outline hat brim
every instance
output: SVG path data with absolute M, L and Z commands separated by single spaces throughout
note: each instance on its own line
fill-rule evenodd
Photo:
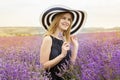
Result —
M 62 12 L 68 12 L 72 14 L 73 16 L 73 20 L 71 29 L 70 34 L 74 34 L 79 32 L 80 29 L 84 24 L 86 20 L 86 12 L 84 11 L 77 10 L 73 10 L 61 7 L 55 7 L 51 8 L 45 11 L 41 16 L 42 16 L 41 19 L 43 27 L 44 27 L 47 31 L 55 15 Z

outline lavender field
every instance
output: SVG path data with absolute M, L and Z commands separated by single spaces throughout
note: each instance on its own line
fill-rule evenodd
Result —
M 79 49 L 77 58 L 76 63 L 73 67 L 73 69 L 68 71 L 68 72 L 71 76 L 73 79 L 71 80 L 120 80 L 120 32 L 100 32 L 98 33 L 82 33 L 78 35 L 77 34 L 79 41 Z M 42 38 L 41 36 L 15 36 L 11 37 L 0 37 L 0 80 L 49 80 L 41 75 L 43 71 L 41 67 L 39 60 L 40 49 Z M 68 80 L 70 79 L 65 79 Z

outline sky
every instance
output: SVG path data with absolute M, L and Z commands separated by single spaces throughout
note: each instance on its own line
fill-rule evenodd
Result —
M 120 0 L 0 0 L 0 27 L 13 27 L 11 26 L 18 27 L 24 26 L 31 27 L 40 27 L 42 26 L 39 21 L 39 18 L 43 11 L 44 11 L 48 8 L 52 6 L 59 5 L 61 5 L 69 7 L 72 9 L 83 10 L 87 12 L 87 17 L 86 22 L 84 26 L 86 28 L 94 27 L 99 28 L 105 28 L 120 27 Z

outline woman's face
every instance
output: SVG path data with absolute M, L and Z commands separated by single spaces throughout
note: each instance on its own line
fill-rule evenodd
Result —
M 67 30 L 70 26 L 72 19 L 72 18 L 70 13 L 65 13 L 62 17 L 59 22 L 59 28 L 64 31 L 65 30 Z

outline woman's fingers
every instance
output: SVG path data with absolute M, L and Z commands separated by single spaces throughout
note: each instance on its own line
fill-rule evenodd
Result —
M 70 37 L 73 41 L 73 39 L 77 40 L 77 36 L 73 35 Z
M 70 44 L 66 42 L 64 42 L 63 45 L 65 49 L 69 50 Z
M 65 57 L 66 56 L 67 52 L 70 48 L 70 44 L 66 42 L 64 42 L 62 46 L 62 53 Z

